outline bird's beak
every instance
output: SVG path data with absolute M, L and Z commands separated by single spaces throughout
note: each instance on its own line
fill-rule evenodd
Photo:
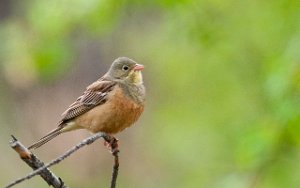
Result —
M 138 71 L 145 69 L 144 68 L 144 66 L 140 64 L 136 64 L 134 68 L 132 69 Z

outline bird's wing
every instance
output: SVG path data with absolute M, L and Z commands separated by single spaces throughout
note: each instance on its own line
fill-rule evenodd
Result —
M 98 105 L 101 105 L 105 103 L 107 99 L 107 96 L 112 90 L 116 84 L 116 82 L 110 81 L 103 78 L 102 78 L 90 85 L 84 93 L 72 104 L 69 107 L 62 115 L 62 119 L 60 122 L 58 127 L 52 131 L 35 143 L 28 147 L 30 149 L 34 149 L 39 147 L 46 143 L 57 136 L 63 132 L 61 131 L 66 125 L 65 123 L 79 116 L 93 108 Z
M 96 106 L 104 104 L 106 102 L 107 96 L 112 89 L 113 89 L 117 82 L 102 80 L 101 79 L 97 81 L 88 86 L 86 91 L 83 94 L 83 95 L 78 98 L 74 103 L 70 105 L 66 111 L 62 114 L 62 118 L 60 124 L 61 125 L 68 121 L 73 119 L 83 114 Z

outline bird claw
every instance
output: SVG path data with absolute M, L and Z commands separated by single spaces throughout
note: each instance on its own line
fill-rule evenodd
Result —
M 109 139 L 105 139 L 104 143 L 104 147 L 105 145 L 110 151 L 113 155 L 115 155 L 119 152 L 118 145 L 118 139 L 114 138 L 115 137 L 110 137 Z

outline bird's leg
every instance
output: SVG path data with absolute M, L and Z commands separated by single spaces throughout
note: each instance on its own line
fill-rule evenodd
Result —
M 114 137 L 110 135 L 106 135 L 104 138 L 104 145 L 109 148 L 109 149 L 113 155 L 117 154 L 119 152 L 118 145 L 118 139 L 117 139 Z

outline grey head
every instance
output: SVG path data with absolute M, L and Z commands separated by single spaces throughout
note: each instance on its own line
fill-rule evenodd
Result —
M 144 66 L 137 63 L 133 60 L 126 57 L 119 57 L 113 62 L 107 74 L 109 74 L 107 75 L 115 80 L 124 81 L 130 84 L 142 84 L 142 76 L 141 72 L 144 68 Z

